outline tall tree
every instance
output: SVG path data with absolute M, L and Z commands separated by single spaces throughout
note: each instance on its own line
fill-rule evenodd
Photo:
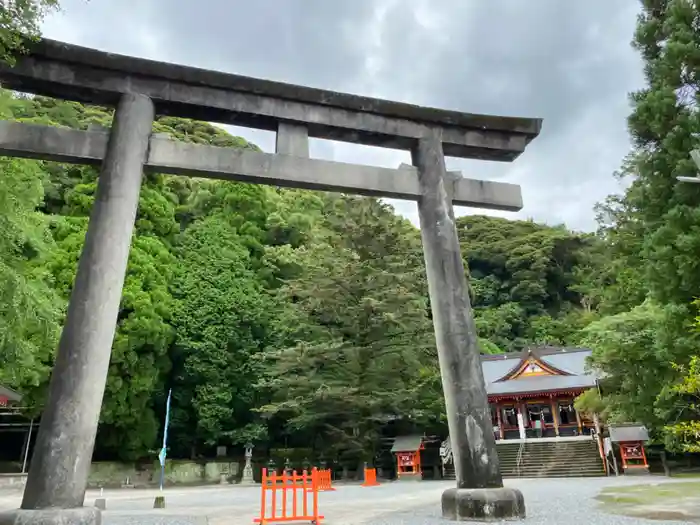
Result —
M 17 53 L 24 52 L 27 40 L 35 40 L 39 35 L 39 24 L 49 12 L 58 9 L 59 0 L 4 0 L 0 5 L 0 60 L 14 65 Z
M 426 407 L 417 397 L 416 392 L 426 393 L 425 385 L 433 385 L 435 354 L 426 296 L 419 236 L 414 227 L 395 216 L 390 208 L 373 199 L 328 196 L 322 227 L 310 246 L 300 247 L 292 256 L 299 272 L 281 288 L 280 294 L 290 306 L 284 323 L 291 346 L 266 352 L 268 370 L 262 386 L 273 391 L 272 402 L 262 409 L 266 414 L 283 416 L 290 431 L 305 429 L 313 440 L 328 451 L 340 452 L 358 461 L 371 460 L 379 429 L 389 418 L 421 414 Z
M 689 152 L 698 146 L 700 120 L 698 92 L 700 73 L 700 4 L 694 1 L 678 0 L 643 0 L 633 44 L 643 57 L 646 86 L 632 95 L 633 110 L 628 120 L 634 150 L 626 159 L 618 176 L 631 181 L 623 195 L 610 197 L 600 208 L 603 235 L 611 255 L 602 274 L 609 287 L 603 294 L 609 312 L 617 314 L 590 327 L 585 339 L 594 347 L 594 365 L 608 373 L 608 397 L 621 413 L 659 428 L 673 412 L 672 396 L 667 395 L 692 357 L 700 351 L 698 332 L 692 329 L 698 306 L 693 304 L 700 286 L 700 186 L 677 182 L 676 176 L 696 173 Z
M 673 377 L 671 363 L 672 349 L 665 347 L 657 334 L 663 328 L 663 310 L 651 300 L 629 311 L 602 318 L 584 329 L 582 342 L 585 346 L 593 348 L 593 365 L 598 372 L 604 374 L 602 389 L 607 406 L 608 415 L 612 421 L 621 422 L 640 421 L 652 426 L 659 423 L 656 413 L 658 395 Z
M 52 348 L 56 343 L 63 304 L 52 289 L 50 278 L 45 270 L 46 260 L 52 256 L 53 242 L 49 231 L 47 218 L 36 211 L 43 197 L 42 175 L 37 163 L 18 159 L 0 158 L 0 169 L 4 175 L 0 189 L 0 294 L 0 381 L 22 391 L 41 386 L 48 377 Z
M 631 211 L 633 223 L 638 222 L 643 236 L 642 253 L 646 261 L 644 277 L 651 296 L 662 303 L 690 304 L 700 288 L 700 199 L 700 186 L 679 183 L 675 176 L 693 174 L 697 169 L 690 158 L 690 150 L 699 145 L 700 115 L 698 111 L 700 74 L 700 29 L 697 24 L 700 17 L 700 3 L 683 0 L 644 0 L 633 43 L 644 59 L 647 86 L 632 95 L 633 111 L 629 119 L 630 132 L 636 148 L 627 170 L 635 179 L 625 197 L 625 206 Z
M 48 178 L 40 163 L 21 159 L 4 157 L 0 161 L 0 169 L 3 175 L 0 185 L 0 363 L 0 381 L 29 395 L 26 402 L 31 406 L 49 377 L 53 351 L 59 332 L 64 303 L 55 292 L 50 274 L 46 269 L 47 262 L 53 256 L 55 245 L 50 230 L 50 219 L 36 210 L 43 205 L 45 195 L 44 186 Z M 3 89 L 0 93 L 0 118 L 13 119 L 12 107 L 16 98 Z
M 251 435 L 251 426 L 258 424 L 251 410 L 259 405 L 254 387 L 261 372 L 257 356 L 267 343 L 269 315 L 274 309 L 257 273 L 255 256 L 259 241 L 252 241 L 249 233 L 259 231 L 239 215 L 217 213 L 197 221 L 187 229 L 178 248 L 180 259 L 173 290 L 179 304 L 173 320 L 176 331 L 176 341 L 172 353 L 174 368 L 173 444 L 181 454 L 196 454 L 201 447 L 241 443 L 252 437 L 263 438 L 262 429 Z M 244 185 L 234 185 L 228 191 L 233 194 L 237 188 L 244 197 L 248 193 Z M 240 204 L 244 201 L 240 195 L 234 199 Z
M 667 396 L 673 401 L 672 408 L 669 412 L 673 416 L 669 423 L 664 427 L 666 444 L 669 448 L 686 452 L 700 452 L 700 356 L 694 355 L 687 366 L 673 365 L 680 373 L 680 377 L 668 389 Z M 700 332 L 700 315 L 696 319 L 696 330 Z

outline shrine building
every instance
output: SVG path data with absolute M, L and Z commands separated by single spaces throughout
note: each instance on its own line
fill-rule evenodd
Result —
M 591 350 L 584 348 L 567 348 L 545 346 L 527 348 L 520 352 L 496 355 L 481 355 L 481 361 L 496 440 L 517 440 L 581 436 L 591 434 L 595 424 L 583 415 L 578 413 L 574 406 L 574 399 L 583 392 L 597 386 L 598 377 L 586 368 L 586 358 L 591 355 Z

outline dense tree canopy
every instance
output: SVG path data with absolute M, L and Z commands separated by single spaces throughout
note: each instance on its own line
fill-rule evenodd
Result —
M 382 434 L 390 424 L 413 430 L 444 429 L 444 410 L 419 231 L 379 200 L 149 173 L 143 184 L 95 450 L 97 457 L 130 460 L 152 456 L 158 446 L 167 389 L 173 388 L 170 457 L 210 456 L 217 445 L 238 446 L 250 440 L 269 447 L 309 447 L 318 453 L 358 463 L 373 459 Z M 628 188 L 597 206 L 600 229 L 594 234 L 573 233 L 564 227 L 475 215 L 458 218 L 457 224 L 482 353 L 516 351 L 529 345 L 584 345 L 593 349 L 591 366 L 605 374 L 600 390 L 581 395 L 576 406 L 607 421 L 640 421 L 672 449 L 699 451 L 698 424 L 700 245 L 700 185 L 679 184 L 675 177 L 696 172 L 688 153 L 699 145 L 700 119 L 698 104 L 700 4 L 682 0 L 644 1 L 633 43 L 644 59 L 647 86 L 633 94 L 629 125 L 634 147 L 615 176 L 629 180 Z M 0 157 L 0 382 L 23 392 L 32 416 L 40 413 L 96 187 L 95 168 Z M 42 97 L 27 97 L 0 90 L 0 117 L 79 129 L 111 125 L 112 110 Z M 8 60 L 21 42 L 16 32 L 32 33 L 53 0 L 17 1 L 0 8 L 0 59 Z M 154 123 L 154 131 L 171 135 L 176 140 L 236 148 L 258 148 L 212 124 L 163 116 Z
M 592 319 L 591 311 L 592 291 L 588 290 L 587 278 L 600 243 L 598 239 L 590 235 L 573 234 L 561 226 L 554 228 L 529 221 L 515 221 L 483 216 L 466 216 L 457 220 L 459 238 L 471 275 L 471 288 L 477 323 L 481 336 L 503 350 L 512 351 L 532 343 L 562 345 L 574 343 L 579 329 Z
M 149 174 L 143 184 L 100 423 L 96 455 L 130 460 L 150 455 L 157 446 L 166 389 L 173 388 L 171 454 L 184 457 L 210 453 L 217 444 L 239 445 L 250 439 L 271 445 L 298 442 L 357 461 L 372 459 L 378 438 L 388 421 L 405 421 L 410 425 L 444 425 L 444 412 L 419 231 L 378 200 L 154 174 Z M 5 211 L 0 258 L 7 308 L 0 317 L 4 329 L 2 381 L 29 395 L 38 411 L 42 405 L 59 328 L 69 296 L 96 186 L 97 172 L 94 168 L 5 158 L 6 181 L 0 191 Z M 582 278 L 597 246 L 593 237 L 529 222 L 470 216 L 457 221 L 465 258 L 471 270 L 481 350 L 487 354 L 517 349 L 532 343 L 569 344 L 591 312 Z M 8 118 L 86 130 L 88 124 L 110 125 L 111 110 L 41 97 L 26 98 L 2 92 L 2 105 Z M 163 116 L 154 125 L 154 131 L 169 133 L 174 139 L 238 148 L 256 147 L 209 124 Z

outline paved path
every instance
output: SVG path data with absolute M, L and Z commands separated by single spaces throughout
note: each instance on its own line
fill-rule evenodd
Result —
M 108 509 L 102 516 L 105 525 L 251 525 L 259 510 L 259 487 L 206 487 L 169 489 L 165 491 L 167 509 L 163 510 L 152 510 L 153 500 L 158 490 L 122 490 L 104 491 Z M 402 483 L 386 483 L 379 487 L 365 488 L 354 485 L 338 486 L 338 491 L 321 493 L 319 507 L 327 525 L 441 525 L 447 524 L 440 516 L 440 496 L 443 490 L 453 484 L 449 482 L 406 482 Z M 662 523 L 608 514 L 600 510 L 594 498 L 603 487 L 629 485 L 643 483 L 667 483 L 665 478 L 608 478 L 508 480 L 506 484 L 524 491 L 527 509 L 526 525 L 616 525 Z M 0 492 L 0 510 L 17 508 L 20 498 L 20 492 Z M 92 504 L 99 493 L 91 490 L 86 496 L 85 504 Z M 668 525 L 678 525 L 689 522 L 664 521 Z

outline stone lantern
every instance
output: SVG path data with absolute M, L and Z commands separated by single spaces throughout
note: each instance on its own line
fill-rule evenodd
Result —
M 250 442 L 245 443 L 245 463 L 243 471 L 241 480 L 241 484 L 254 484 L 254 479 L 252 465 L 251 463 L 254 445 Z

